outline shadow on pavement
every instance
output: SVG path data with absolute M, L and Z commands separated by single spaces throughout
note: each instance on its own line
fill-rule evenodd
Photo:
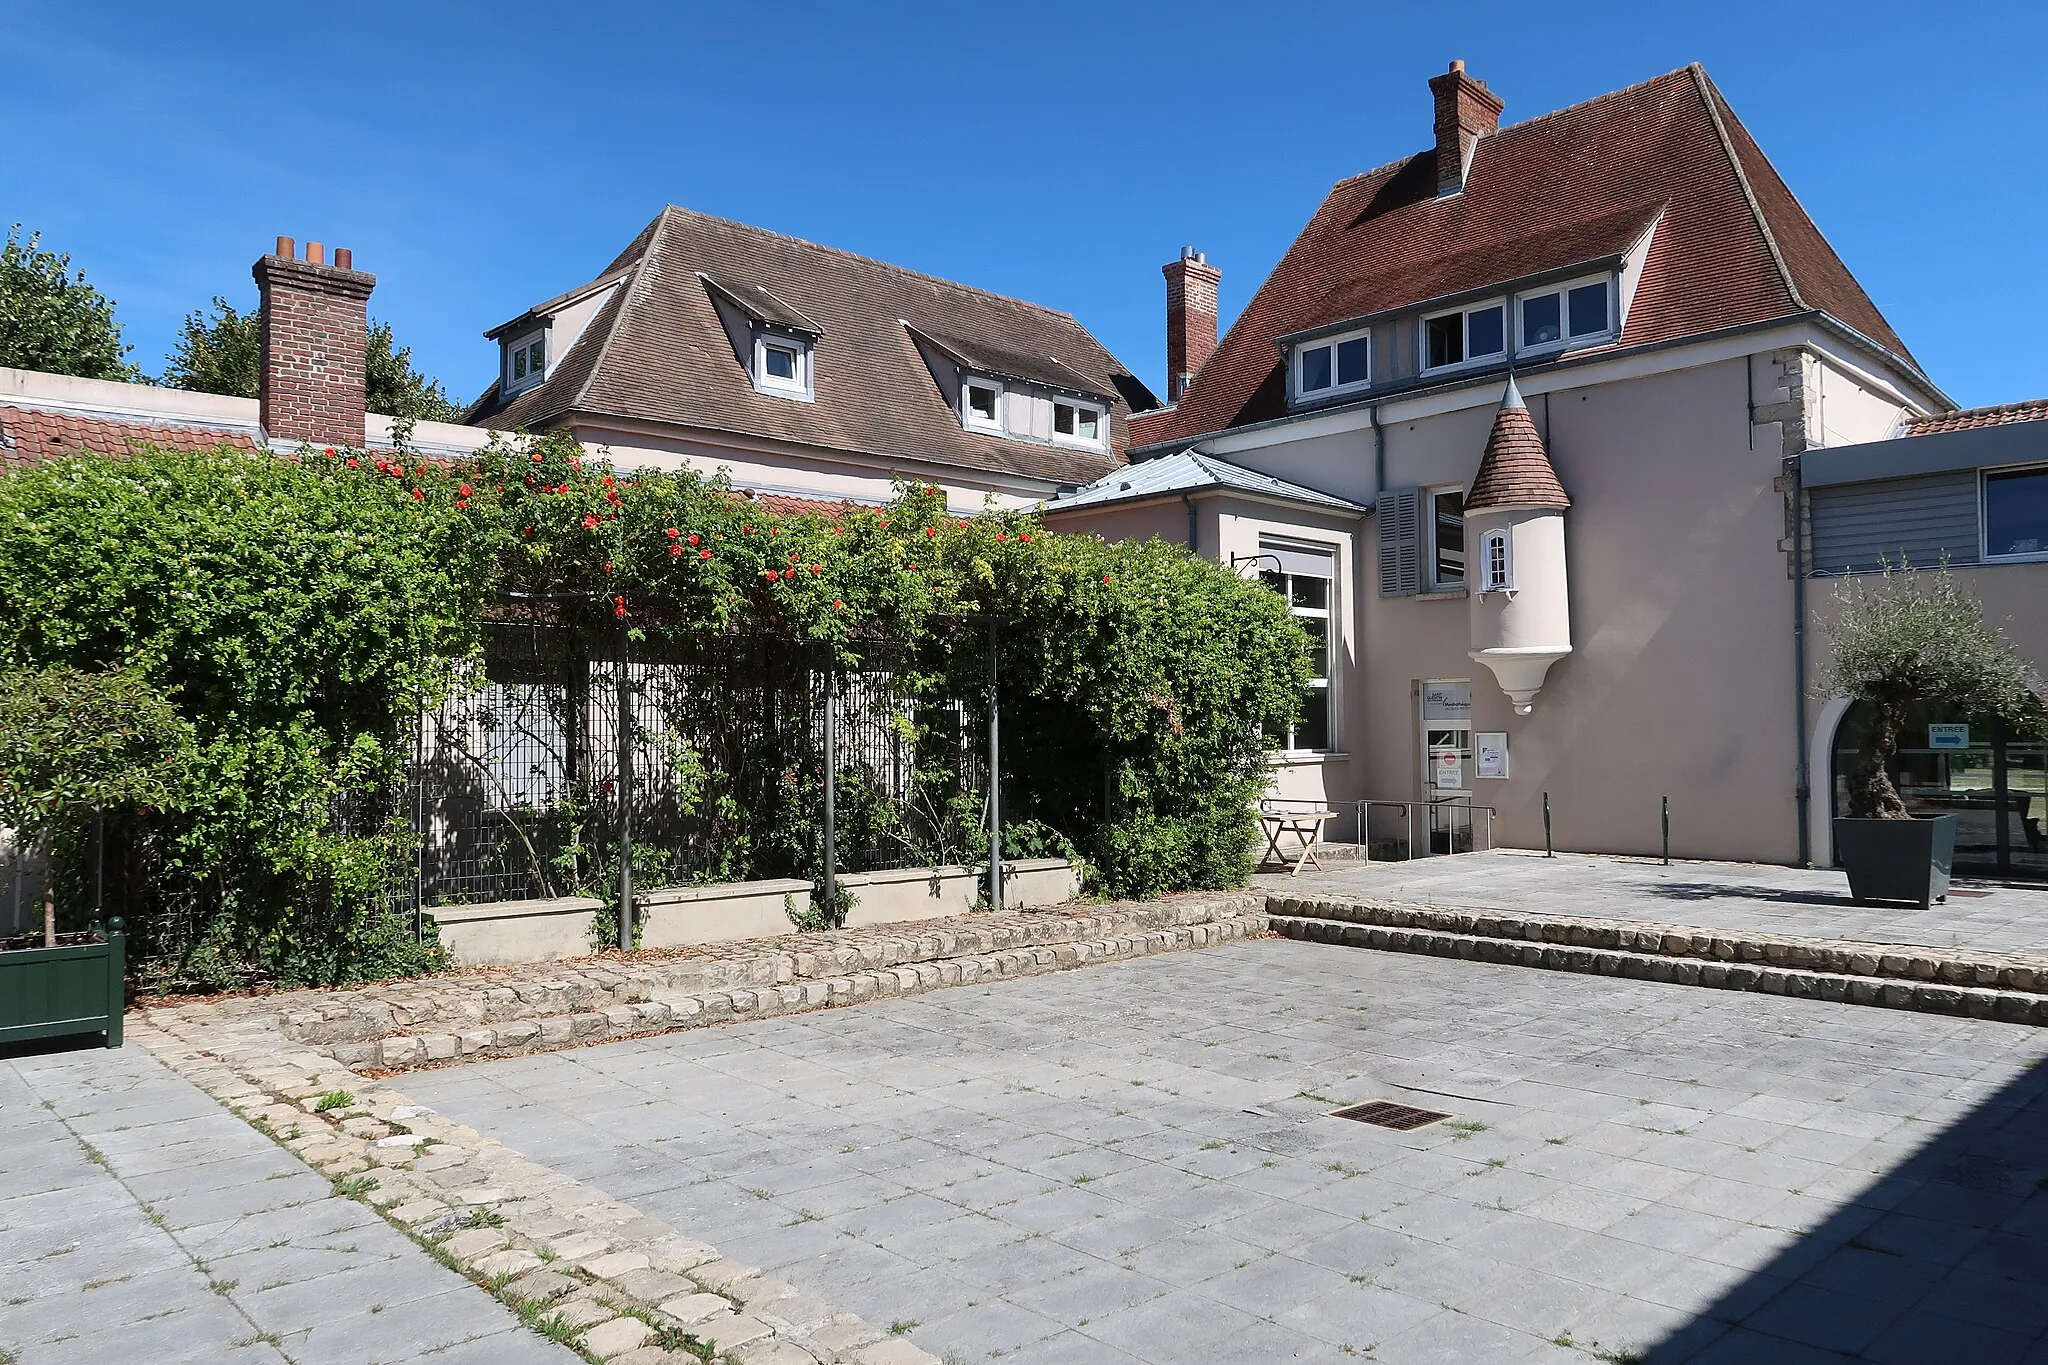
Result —
M 1698 902 L 1729 899 L 1819 905 L 1841 908 L 1854 908 L 1859 905 L 1845 892 L 1838 894 L 1763 886 L 1694 881 L 1688 882 L 1660 882 L 1644 887 L 1646 894 L 1666 899 Z
M 1857 1360 L 1899 1365 L 1980 1365 L 2048 1361 L 2048 1060 L 2036 1064 L 1799 1238 L 1684 1328 L 1635 1359 L 1654 1365 L 1802 1365 L 1806 1362 Z

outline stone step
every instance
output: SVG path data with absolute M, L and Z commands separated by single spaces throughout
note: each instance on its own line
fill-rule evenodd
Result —
M 1268 896 L 1267 909 L 1277 918 L 1303 917 L 1368 925 L 1710 961 L 1796 969 L 1836 975 L 2031 992 L 2048 990 L 2048 957 L 1967 949 L 1878 943 L 1492 909 L 1407 904 L 1367 898 L 1309 898 L 1276 894 Z
M 1272 928 L 1287 937 L 1304 941 L 1719 989 L 1736 990 L 2048 1026 L 2048 994 L 1981 986 L 1905 980 L 1774 965 L 1767 962 L 1710 960 L 1653 951 L 1636 951 L 1317 917 L 1290 911 L 1271 916 Z
M 654 1034 L 712 1024 L 812 1010 L 951 987 L 1073 969 L 1161 952 L 1207 947 L 1259 935 L 1267 931 L 1267 915 L 1256 911 L 1124 935 L 930 959 L 882 968 L 759 986 L 666 995 L 662 998 L 575 1012 L 496 1022 L 459 1030 L 398 1030 L 377 1039 L 330 1043 L 315 1049 L 356 1070 L 384 1074 L 425 1065 L 511 1055 Z

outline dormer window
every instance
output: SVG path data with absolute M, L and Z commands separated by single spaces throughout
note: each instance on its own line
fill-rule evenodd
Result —
M 1102 411 L 1094 406 L 1070 402 L 1054 401 L 1052 405 L 1053 433 L 1055 441 L 1100 447 Z
M 760 391 L 807 399 L 812 397 L 811 347 L 808 339 L 761 330 L 756 332 L 753 376 L 756 388 Z
M 1469 364 L 1501 359 L 1506 351 L 1505 303 L 1497 300 L 1478 306 L 1426 316 L 1422 330 L 1422 368 L 1427 372 Z
M 1518 349 L 1522 351 L 1559 348 L 1574 343 L 1604 338 L 1613 332 L 1611 280 L 1604 278 L 1573 282 L 1518 296 Z
M 1294 352 L 1295 393 L 1298 400 L 1319 399 L 1365 387 L 1370 377 L 1370 338 L 1368 332 L 1360 331 L 1298 344 Z
M 1002 390 L 1000 385 L 993 381 L 969 379 L 963 383 L 963 424 L 970 429 L 1001 433 L 1000 407 Z
M 545 375 L 545 333 L 528 333 L 506 346 L 505 355 L 505 387 L 508 392 L 522 390 L 540 382 Z

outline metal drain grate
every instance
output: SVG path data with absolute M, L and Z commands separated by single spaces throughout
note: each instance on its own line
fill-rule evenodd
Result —
M 1449 1113 L 1429 1110 L 1395 1102 L 1380 1100 L 1349 1106 L 1331 1112 L 1330 1116 L 1352 1120 L 1397 1131 L 1409 1131 L 1451 1118 Z

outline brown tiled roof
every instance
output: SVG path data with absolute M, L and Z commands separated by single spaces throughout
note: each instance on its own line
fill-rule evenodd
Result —
M 1616 93 L 1502 129 L 1478 142 L 1463 192 L 1439 199 L 1433 150 L 1341 182 L 1332 191 L 1195 377 L 1177 405 L 1134 420 L 1133 445 L 1179 441 L 1286 415 L 1281 336 L 1612 256 L 1657 222 L 1619 347 L 1656 343 L 1821 310 L 1918 370 L 1898 338 L 1823 238 L 1698 65 Z
M 0 469 L 21 469 L 59 455 L 86 452 L 108 455 L 124 455 L 142 444 L 189 450 L 213 449 L 224 445 L 251 452 L 259 448 L 252 433 L 242 429 L 158 424 L 54 410 L 0 404 Z
M 1909 420 L 1904 435 L 1912 436 L 2048 420 L 2048 399 L 2036 399 L 2005 405 L 1972 409 Z
M 1056 482 L 1086 484 L 1120 462 L 1131 404 L 1150 408 L 1157 400 L 1071 316 L 764 230 L 670 206 L 608 270 L 625 270 L 621 284 L 542 385 L 501 401 L 494 386 L 472 408 L 468 420 L 492 427 L 546 429 L 576 415 L 626 418 L 860 453 L 885 465 L 891 459 L 927 461 Z M 1110 411 L 1113 454 L 1080 451 L 965 431 L 933 377 L 904 323 L 966 346 L 1057 361 L 1056 373 L 1074 372 L 1070 386 L 1117 398 Z M 815 402 L 802 402 L 756 392 L 738 361 L 698 272 L 734 292 L 760 285 L 823 330 L 813 352 Z
M 1484 455 L 1464 501 L 1467 512 L 1490 508 L 1521 507 L 1568 509 L 1571 504 L 1549 458 L 1544 443 L 1512 377 L 1490 433 Z

